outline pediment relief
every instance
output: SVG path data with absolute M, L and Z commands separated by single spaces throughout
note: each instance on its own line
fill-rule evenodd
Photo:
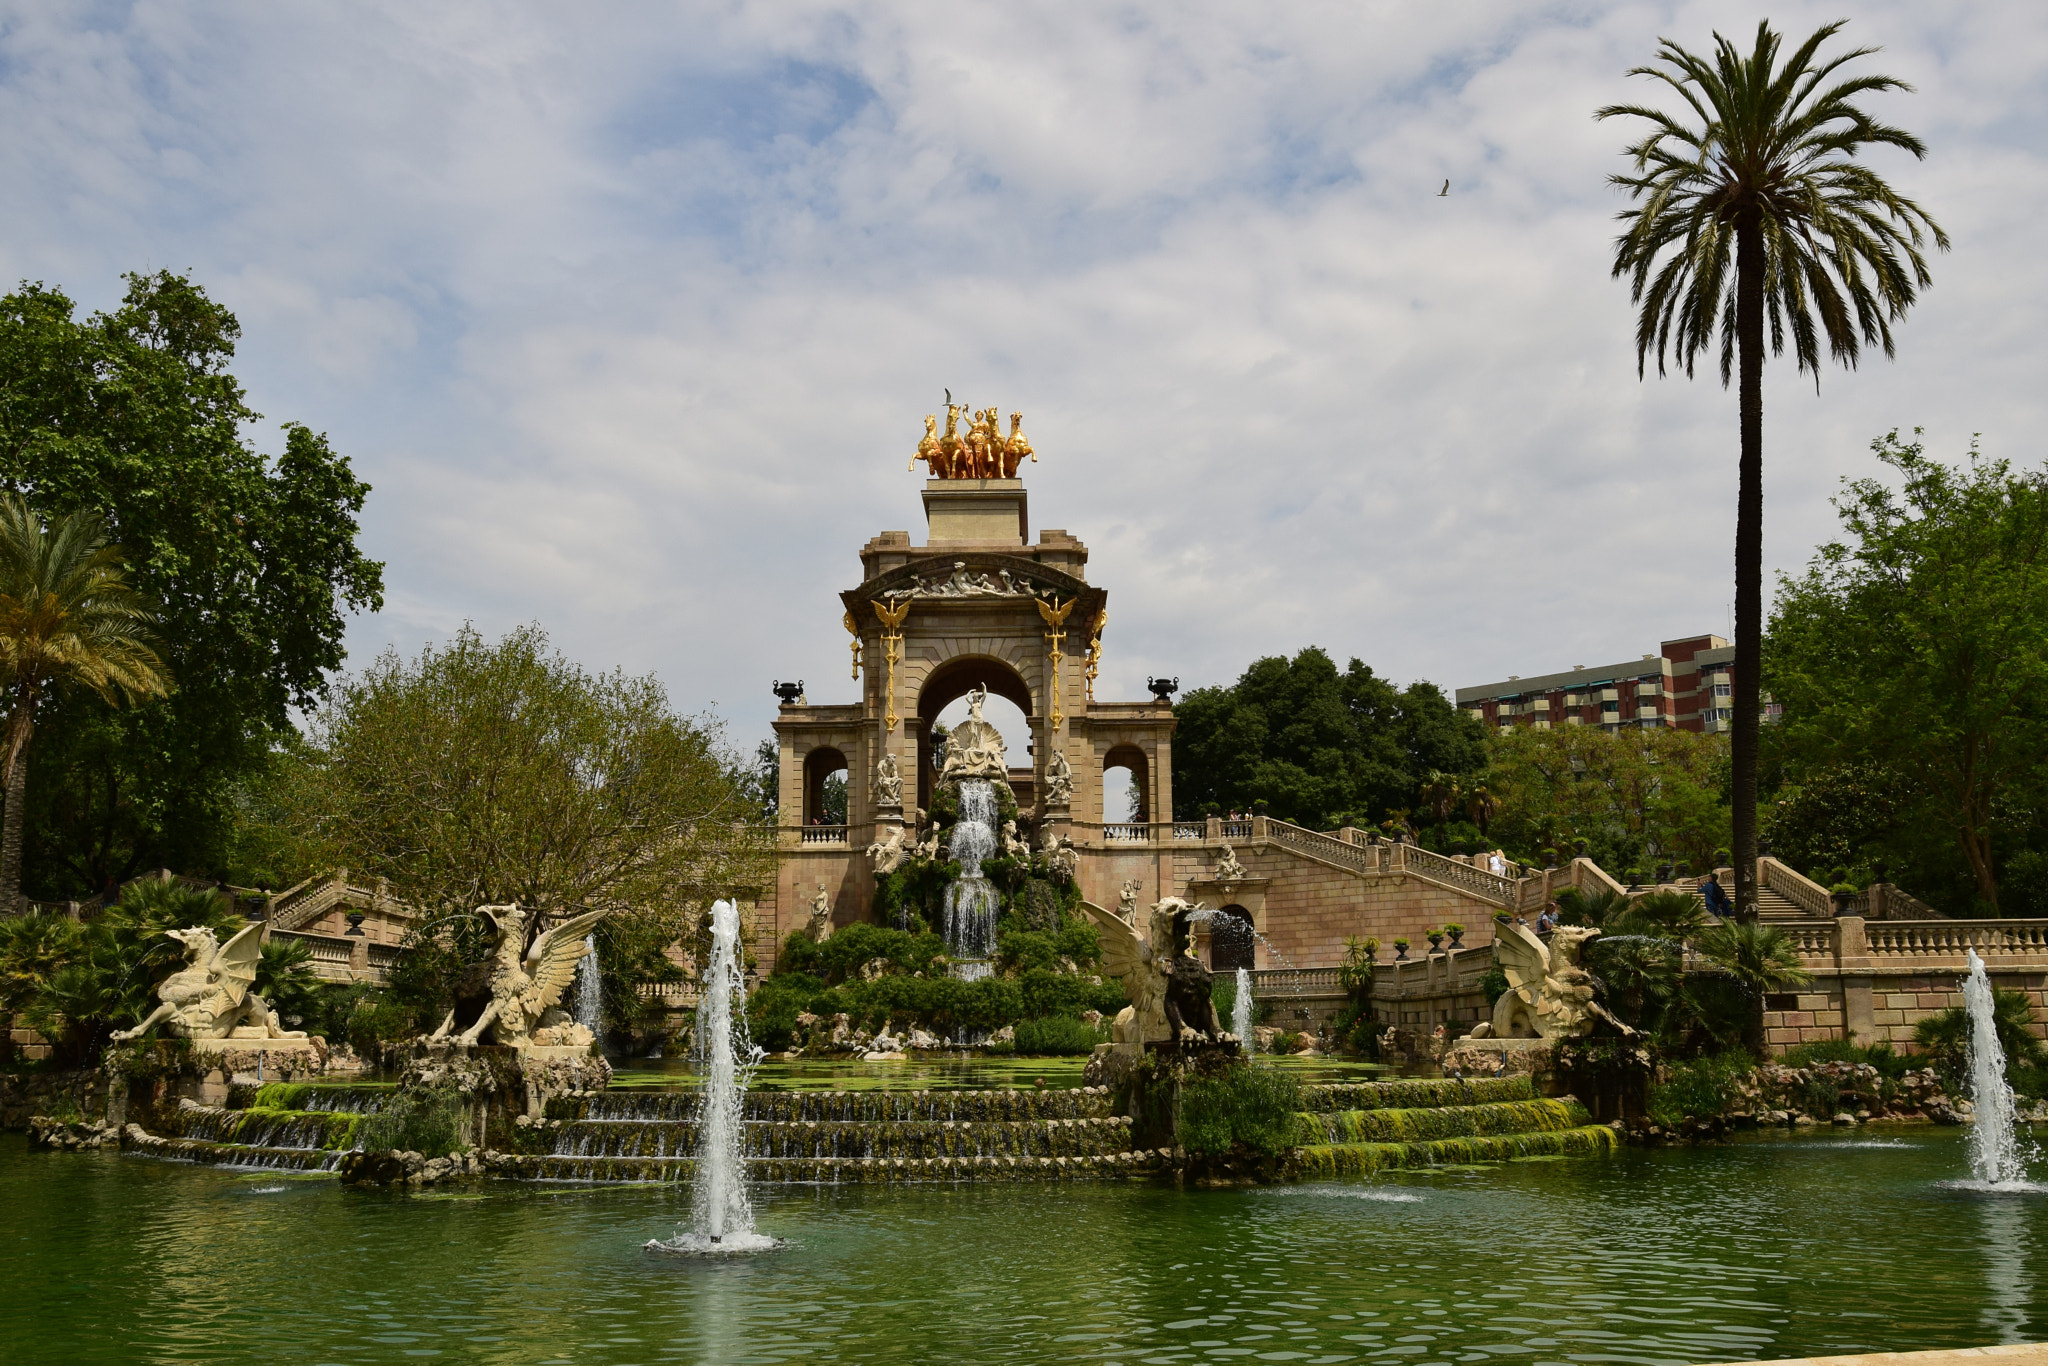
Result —
M 949 556 L 934 556 L 889 570 L 841 597 L 850 608 L 863 602 L 883 601 L 890 602 L 916 601 L 993 603 L 1007 599 L 1021 603 L 1027 600 L 1071 600 L 1078 596 L 1101 595 L 1101 591 L 1062 571 L 1016 556 L 968 552 Z

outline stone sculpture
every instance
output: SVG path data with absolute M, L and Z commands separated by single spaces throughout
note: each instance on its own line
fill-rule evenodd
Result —
M 1031 852 L 1029 846 L 1019 835 L 1017 822 L 1013 819 L 1004 821 L 1001 834 L 1004 855 L 1011 858 L 1028 861 Z
M 1550 1038 L 1582 1035 L 1590 1031 L 1595 1018 L 1607 1019 L 1627 1034 L 1634 1033 L 1594 1001 L 1594 980 L 1578 963 L 1585 943 L 1601 931 L 1583 926 L 1561 926 L 1552 931 L 1548 945 L 1524 924 L 1508 922 L 1497 924 L 1496 957 L 1510 985 L 1496 1003 L 1490 1034 L 1497 1037 Z
M 1055 877 L 1072 880 L 1078 871 L 1078 854 L 1071 840 L 1047 827 L 1041 841 L 1040 852 L 1047 862 L 1049 869 Z
M 1143 937 L 1119 916 L 1083 900 L 1082 908 L 1099 926 L 1104 967 L 1119 979 L 1131 1004 L 1118 1014 L 1113 1026 L 1114 1051 L 1132 1058 L 1141 1057 L 1148 1042 L 1197 1042 L 1219 1039 L 1223 1033 L 1210 996 L 1211 974 L 1200 962 L 1186 953 L 1186 916 L 1197 908 L 1181 898 L 1168 897 L 1153 905 L 1149 917 L 1149 936 Z
M 1048 804 L 1065 804 L 1071 801 L 1073 777 L 1071 768 L 1062 751 L 1054 749 L 1045 766 L 1045 778 L 1046 800 Z
M 872 843 L 865 849 L 874 873 L 879 878 L 895 871 L 916 852 L 913 836 L 907 827 L 895 826 L 889 829 L 886 838 Z
M 822 943 L 829 939 L 833 931 L 831 919 L 833 904 L 824 881 L 819 881 L 817 894 L 812 898 L 806 932 L 811 941 Z
M 600 909 L 574 916 L 541 933 L 529 948 L 525 947 L 526 910 L 515 902 L 507 905 L 477 907 L 477 913 L 491 925 L 497 936 L 485 964 L 478 965 L 485 977 L 487 996 L 474 1022 L 452 1041 L 463 1048 L 487 1042 L 523 1049 L 539 1044 L 562 1042 L 561 1027 L 575 1023 L 556 1007 L 576 975 L 579 961 L 588 950 L 587 937 L 609 912 Z M 474 1000 L 477 994 L 458 985 L 456 1006 L 430 1038 L 449 1040 L 466 996 Z M 465 975 L 465 985 L 474 980 L 475 969 Z M 547 1031 L 551 1037 L 537 1037 L 537 1031 Z
M 1130 879 L 1122 883 L 1116 915 L 1127 924 L 1136 926 L 1136 898 L 1141 889 L 1141 883 L 1135 879 Z
M 1226 886 L 1242 880 L 1249 876 L 1248 870 L 1239 862 L 1234 847 L 1226 843 L 1216 865 L 1212 879 L 1219 885 Z
M 897 758 L 891 753 L 885 752 L 877 763 L 876 774 L 876 795 L 878 804 L 885 807 L 900 806 L 902 783 Z
M 940 782 L 979 778 L 999 780 L 1007 780 L 1006 748 L 1000 732 L 983 717 L 982 709 L 987 697 L 986 688 L 976 688 L 968 693 L 969 715 L 948 734 L 940 776 Z
M 201 927 L 166 931 L 167 936 L 185 947 L 186 964 L 161 982 L 157 994 L 160 1004 L 133 1029 L 111 1033 L 113 1041 L 131 1041 L 162 1021 L 172 1035 L 194 1040 L 250 1039 L 305 1040 L 306 1033 L 281 1031 L 267 1004 L 252 989 L 266 924 L 254 921 L 221 945 L 211 929 Z

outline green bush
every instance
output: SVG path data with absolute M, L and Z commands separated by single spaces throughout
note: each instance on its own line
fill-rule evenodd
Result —
M 361 1146 L 368 1151 L 415 1151 L 432 1158 L 469 1146 L 461 1140 L 459 1097 L 452 1087 L 394 1090 L 380 1113 L 364 1117 L 358 1129 Z
M 1089 1054 L 1098 1044 L 1108 1041 L 1108 1031 L 1091 1026 L 1077 1017 L 1067 1016 L 1053 1016 L 1019 1021 L 1015 1026 L 1015 1054 L 1029 1056 L 1072 1056 Z
M 1699 1058 L 1670 1068 L 1666 1080 L 1651 1087 L 1647 1106 L 1650 1117 L 1661 1125 L 1674 1125 L 1686 1117 L 1715 1118 L 1730 1112 L 1739 1082 L 1754 1071 L 1754 1061 L 1742 1050 L 1733 1050 L 1716 1057 Z
M 1887 1079 L 1896 1081 L 1915 1066 L 1915 1060 L 1894 1051 L 1888 1042 L 1864 1047 L 1848 1039 L 1832 1039 L 1802 1044 L 1788 1051 L 1782 1060 L 1785 1066 L 1802 1068 L 1831 1063 L 1843 1063 L 1874 1066 Z
M 1964 1007 L 1953 1007 L 1922 1019 L 1915 1028 L 1915 1041 L 1927 1052 L 1928 1060 L 1952 1092 L 1963 1084 L 1967 1074 L 1967 1048 L 1972 1026 Z M 2009 1078 L 2015 1070 L 2048 1067 L 2048 1049 L 2031 1033 L 2032 1005 L 2023 991 L 1999 988 L 1994 991 L 1993 1016 L 1996 1033 L 2007 1060 Z
M 375 1061 L 385 1045 L 401 1042 L 434 1027 L 423 1024 L 417 1008 L 401 1002 L 369 998 L 360 999 L 347 1019 L 345 1033 L 350 1046 L 360 1056 Z
M 1240 1146 L 1273 1157 L 1295 1144 L 1295 1113 L 1300 1107 L 1299 1087 L 1291 1075 L 1277 1068 L 1241 1063 L 1219 1076 L 1191 1081 L 1181 1087 L 1175 1119 L 1180 1145 L 1197 1155 L 1223 1155 Z

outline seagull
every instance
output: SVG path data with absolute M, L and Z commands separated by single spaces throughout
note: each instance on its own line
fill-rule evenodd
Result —
M 1450 182 L 1447 178 L 1437 197 L 1447 197 Z

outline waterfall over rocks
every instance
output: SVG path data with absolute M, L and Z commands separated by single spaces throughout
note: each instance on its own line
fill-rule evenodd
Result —
M 947 888 L 943 910 L 942 933 L 948 955 L 956 961 L 955 975 L 972 981 L 990 975 L 989 959 L 994 955 L 1000 899 L 995 888 L 982 875 L 982 862 L 996 853 L 997 798 L 989 780 L 969 779 L 959 782 L 959 815 L 948 846 L 948 857 L 961 865 L 961 876 Z

